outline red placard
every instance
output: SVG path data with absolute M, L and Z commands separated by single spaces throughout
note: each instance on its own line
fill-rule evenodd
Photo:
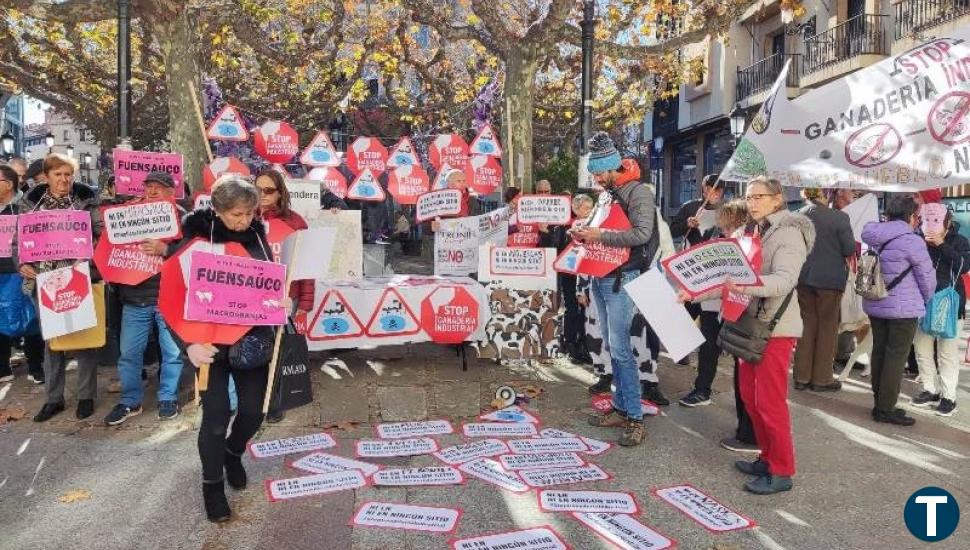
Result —
M 322 182 L 325 188 L 341 199 L 347 198 L 348 188 L 346 177 L 335 167 L 319 167 L 313 169 L 307 174 L 306 179 Z
M 430 185 L 429 176 L 420 165 L 403 165 L 396 168 L 390 173 L 388 185 L 389 191 L 399 204 L 408 205 L 412 205 L 416 204 L 418 197 L 423 194 L 429 191 Z
M 12 255 L 12 244 L 13 238 L 17 231 L 17 216 L 13 215 L 4 215 L 0 217 L 0 258 L 10 258 Z
M 273 257 L 273 261 L 279 263 L 281 254 L 283 241 L 290 235 L 296 231 L 285 222 L 277 217 L 263 222 L 267 227 L 267 240 L 270 246 Z
M 429 154 L 432 165 L 440 171 L 444 165 L 464 171 L 466 169 L 469 159 L 469 149 L 468 145 L 460 135 L 452 133 L 438 135 L 431 145 Z
M 371 170 L 375 175 L 381 174 L 386 168 L 388 156 L 387 150 L 381 143 L 379 139 L 371 137 L 358 137 L 347 150 L 347 163 L 352 172 L 358 174 L 367 169 Z
M 598 277 L 604 277 L 629 260 L 630 248 L 608 246 L 600 242 L 585 243 L 581 247 L 572 241 L 563 251 L 554 263 L 554 267 L 557 271 L 569 273 L 578 273 Z M 619 204 L 613 204 L 608 215 L 598 227 L 605 231 L 622 231 L 629 230 L 632 226 L 622 208 Z
M 479 305 L 476 299 L 465 289 L 461 287 L 439 287 L 434 290 L 422 301 L 421 310 L 421 325 L 424 330 L 431 338 L 433 342 L 441 344 L 458 344 L 464 342 L 477 328 L 479 320 Z
M 246 164 L 237 158 L 232 156 L 228 157 L 220 157 L 216 158 L 203 169 L 202 175 L 204 188 L 206 192 L 210 192 L 213 184 L 222 175 L 231 173 L 246 176 L 250 176 L 251 172 Z
M 471 157 L 465 170 L 468 184 L 475 192 L 481 195 L 487 195 L 492 193 L 501 187 L 502 183 L 502 167 L 496 157 L 480 155 L 476 155 Z
M 299 153 L 299 138 L 296 130 L 286 123 L 281 121 L 267 121 L 256 130 L 254 141 L 254 148 L 257 154 L 271 163 L 278 164 L 286 163 Z
M 305 165 L 315 167 L 336 167 L 341 164 L 341 160 L 327 132 L 325 131 L 319 131 L 301 155 L 300 162 Z
M 107 282 L 128 285 L 137 285 L 160 272 L 164 258 L 159 256 L 150 256 L 140 250 L 140 243 L 136 243 L 121 245 L 113 245 L 105 238 L 101 238 L 95 248 L 94 261 L 103 279 Z
M 731 322 L 736 322 L 747 308 L 753 297 L 738 293 L 729 291 L 726 286 L 722 290 L 722 307 L 721 314 L 724 319 Z M 760 237 L 755 237 L 746 236 L 738 238 L 740 245 L 756 273 L 761 273 L 762 260 L 761 243 Z

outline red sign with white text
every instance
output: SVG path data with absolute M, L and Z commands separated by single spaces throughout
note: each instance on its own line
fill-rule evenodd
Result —
M 502 172 L 502 167 L 496 157 L 480 155 L 472 156 L 466 169 L 467 184 L 477 193 L 481 195 L 487 195 L 492 193 L 501 188 L 503 175 Z
M 236 174 L 244 176 L 248 176 L 252 174 L 247 165 L 237 158 L 231 156 L 229 157 L 220 157 L 216 158 L 204 168 L 202 173 L 204 189 L 209 192 L 215 181 L 224 174 Z
M 408 205 L 415 205 L 419 196 L 429 191 L 430 185 L 430 180 L 428 175 L 420 165 L 403 165 L 396 168 L 391 172 L 389 177 L 388 188 L 391 194 L 399 204 Z
M 279 263 L 282 249 L 282 245 L 286 238 L 296 231 L 293 228 L 282 220 L 278 218 L 274 218 L 264 222 L 267 227 L 267 240 L 270 246 L 274 262 Z
M 318 181 L 333 194 L 342 199 L 346 198 L 348 191 L 348 186 L 346 178 L 336 167 L 318 167 L 313 169 L 306 175 L 306 179 Z
M 466 169 L 469 159 L 469 146 L 461 136 L 457 134 L 440 134 L 431 144 L 429 154 L 432 165 L 440 171 L 445 164 L 452 168 L 464 171 Z
M 257 154 L 269 162 L 276 164 L 286 163 L 299 153 L 299 138 L 295 129 L 285 122 L 277 121 L 267 121 L 255 131 L 254 148 Z
M 562 252 L 554 265 L 556 270 L 569 273 L 576 273 L 599 277 L 604 277 L 629 260 L 630 252 L 629 248 L 609 246 L 597 241 L 576 245 L 572 243 Z M 632 226 L 619 204 L 613 204 L 608 215 L 598 227 L 604 231 L 622 231 L 629 230 Z M 574 263 L 566 260 L 572 257 L 576 257 L 575 271 L 572 270 Z M 577 254 L 575 247 L 580 249 Z
M 94 257 L 94 262 L 103 279 L 107 282 L 133 286 L 141 283 L 160 272 L 164 258 L 160 256 L 153 256 L 143 253 L 140 248 L 141 243 L 113 245 L 107 239 L 101 238 L 96 247 Z
M 477 329 L 479 314 L 479 305 L 477 301 L 466 289 L 459 287 L 441 287 L 436 289 L 422 301 L 421 310 L 421 325 L 424 330 L 435 343 L 444 344 L 458 344 L 463 342 Z
M 368 169 L 372 171 L 375 175 L 380 175 L 386 168 L 388 156 L 387 150 L 381 143 L 379 139 L 371 137 L 358 137 L 347 150 L 347 164 L 353 173 L 360 174 L 363 170 Z

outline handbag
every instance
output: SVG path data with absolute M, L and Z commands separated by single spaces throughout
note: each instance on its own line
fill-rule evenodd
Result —
M 311 374 L 309 368 L 309 353 L 306 338 L 302 335 L 297 333 L 293 325 L 288 325 L 284 330 L 281 340 L 281 346 L 276 368 L 270 410 L 287 411 L 311 403 L 313 399 Z
M 927 304 L 925 316 L 920 321 L 920 329 L 925 333 L 936 338 L 947 339 L 957 338 L 958 330 L 958 312 L 960 301 L 959 293 L 951 286 L 935 293 Z
M 756 315 L 752 315 L 746 310 L 736 322 L 725 321 L 718 335 L 718 345 L 725 351 L 749 363 L 758 363 L 762 360 L 765 348 L 774 329 L 790 303 L 795 290 L 793 288 L 786 297 L 770 322 L 761 321 Z
M 228 360 L 231 368 L 241 370 L 249 370 L 267 366 L 272 358 L 275 341 L 275 331 L 269 326 L 255 326 L 238 341 L 230 346 L 228 353 Z
M 36 310 L 32 300 L 22 292 L 22 277 L 15 273 L 0 274 L 0 333 L 14 338 L 28 334 L 39 333 L 39 324 Z

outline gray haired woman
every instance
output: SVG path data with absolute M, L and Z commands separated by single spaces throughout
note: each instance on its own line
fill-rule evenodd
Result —
M 202 415 L 198 444 L 203 474 L 203 497 L 208 520 L 215 522 L 227 521 L 232 514 L 223 488 L 226 480 L 233 489 L 243 489 L 247 483 L 246 472 L 242 465 L 242 456 L 250 439 L 255 435 L 263 420 L 262 408 L 268 376 L 268 363 L 251 368 L 243 368 L 229 358 L 229 346 L 215 346 L 203 344 L 182 345 L 193 366 L 210 365 L 208 385 L 201 395 Z M 186 217 L 183 223 L 183 241 L 178 245 L 179 249 L 189 246 L 192 241 L 199 239 L 216 244 L 236 243 L 243 246 L 252 259 L 272 261 L 264 226 L 256 217 L 259 196 L 257 190 L 251 183 L 237 176 L 224 176 L 213 184 L 212 208 L 194 212 Z M 237 413 L 230 427 L 230 411 L 228 387 L 230 374 L 235 382 L 238 395 Z M 253 327 L 245 337 L 272 338 L 272 330 L 267 327 Z

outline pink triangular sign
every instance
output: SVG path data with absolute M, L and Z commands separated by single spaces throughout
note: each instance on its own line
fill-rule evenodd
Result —
M 230 104 L 226 104 L 215 117 L 207 130 L 207 139 L 215 141 L 235 141 L 244 142 L 249 140 L 250 136 L 248 131 L 242 121 L 241 116 L 236 108 Z
M 386 199 L 386 195 L 378 180 L 370 169 L 364 169 L 354 180 L 349 189 L 346 198 L 352 200 L 357 200 L 375 202 L 384 202 Z
M 481 129 L 476 137 L 470 146 L 470 154 L 475 155 L 484 155 L 496 157 L 501 157 L 503 153 L 502 148 L 497 138 L 493 129 L 490 125 L 486 124 Z
M 387 165 L 389 169 L 405 166 L 414 166 L 420 164 L 412 142 L 407 136 L 403 136 L 399 141 L 392 149 L 387 160 Z
M 315 167 L 336 167 L 341 164 L 341 160 L 327 132 L 325 131 L 319 131 L 304 151 L 300 158 L 300 162 L 305 165 Z

